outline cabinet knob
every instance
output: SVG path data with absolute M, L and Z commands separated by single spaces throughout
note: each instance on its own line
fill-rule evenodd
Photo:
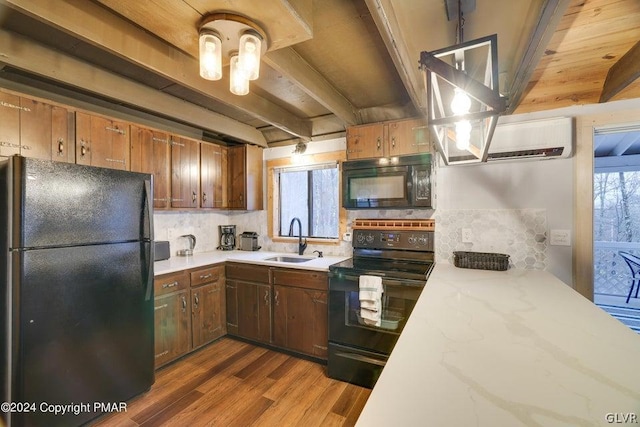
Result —
M 269 290 L 267 290 L 266 289 L 264 298 L 265 304 L 265 305 L 269 306 Z
M 202 194 L 202 198 L 203 202 L 206 202 L 207 200 L 206 192 L 203 192 Z
M 279 306 L 279 292 L 277 291 L 276 290 L 274 295 L 275 305 L 278 306 Z
M 63 156 L 64 154 L 64 140 L 63 138 L 59 138 L 58 141 L 58 154 L 59 156 Z
M 197 194 L 194 190 L 192 193 L 192 203 L 195 204 L 197 200 Z

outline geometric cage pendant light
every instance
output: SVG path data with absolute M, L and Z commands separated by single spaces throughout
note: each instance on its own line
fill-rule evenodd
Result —
M 261 55 L 267 50 L 267 40 L 265 32 L 256 24 L 247 18 L 239 15 L 228 13 L 213 13 L 203 16 L 199 26 L 199 53 L 200 77 L 209 80 L 218 80 L 222 78 L 222 69 L 224 65 L 230 65 L 230 91 L 237 95 L 245 95 L 249 93 L 249 81 L 258 79 L 259 74 Z
M 505 97 L 500 96 L 498 82 L 497 36 L 496 34 L 431 52 L 422 51 L 420 57 L 420 67 L 424 74 L 427 93 L 427 117 L 429 126 L 436 140 L 436 146 L 445 164 L 477 163 L 486 161 L 490 143 L 498 118 L 506 109 Z

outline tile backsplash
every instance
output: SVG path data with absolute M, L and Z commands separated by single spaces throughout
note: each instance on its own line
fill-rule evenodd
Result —
M 434 217 L 436 221 L 436 261 L 453 263 L 453 251 L 491 252 L 510 255 L 510 268 L 544 270 L 548 267 L 547 216 L 546 209 L 522 209 L 482 210 L 436 210 Z M 470 230 L 469 242 L 464 243 L 462 237 L 462 229 Z
M 548 268 L 547 215 L 546 209 L 479 209 L 447 210 L 411 210 L 349 211 L 347 218 L 348 231 L 353 220 L 359 218 L 434 218 L 436 222 L 435 250 L 436 262 L 444 262 L 453 264 L 453 251 L 493 252 L 509 254 L 511 268 L 544 270 Z M 297 249 L 297 244 L 274 242 L 268 237 L 267 222 L 267 211 L 248 212 L 156 212 L 154 216 L 155 226 L 155 240 L 170 240 L 172 256 L 178 249 L 178 237 L 184 234 L 193 234 L 197 237 L 196 252 L 214 251 L 219 245 L 218 225 L 237 225 L 237 234 L 247 231 L 258 232 L 258 243 L 264 251 L 295 253 Z M 351 242 L 341 241 L 339 245 L 309 245 L 305 253 L 309 254 L 318 249 L 327 255 L 350 256 L 352 252 Z M 470 230 L 469 242 L 462 243 L 462 229 Z

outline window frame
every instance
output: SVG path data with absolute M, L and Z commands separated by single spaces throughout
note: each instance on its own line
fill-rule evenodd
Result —
M 280 169 L 291 167 L 299 167 L 319 165 L 333 162 L 337 162 L 338 174 L 338 196 L 339 200 L 338 217 L 338 238 L 320 238 L 310 237 L 306 238 L 308 243 L 338 246 L 341 242 L 341 236 L 346 232 L 347 212 L 341 205 L 342 195 L 342 186 L 341 182 L 342 176 L 341 169 L 341 163 L 346 160 L 346 151 L 334 151 L 336 152 L 318 153 L 311 155 L 304 155 L 300 161 L 295 162 L 290 158 L 283 158 L 267 160 L 267 199 L 268 233 L 269 237 L 273 242 L 288 243 L 292 243 L 297 242 L 298 237 L 279 236 L 280 217 L 279 216 L 280 203 L 279 190 L 279 183 L 276 175 Z

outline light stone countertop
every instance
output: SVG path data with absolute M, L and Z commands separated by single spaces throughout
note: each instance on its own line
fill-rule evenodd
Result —
M 178 271 L 229 261 L 250 263 L 253 264 L 279 267 L 321 271 L 327 271 L 330 265 L 340 262 L 349 258 L 348 256 L 343 257 L 339 256 L 324 256 L 320 258 L 315 254 L 311 253 L 300 256 L 296 254 L 260 251 L 244 251 L 235 250 L 231 251 L 216 251 L 199 253 L 186 257 L 172 255 L 170 259 L 161 261 L 154 262 L 154 275 L 157 276 Z M 265 259 L 277 256 L 298 257 L 310 258 L 309 261 L 298 263 L 270 261 Z
M 490 427 L 636 425 L 640 420 L 640 336 L 610 316 L 549 273 L 541 271 L 512 270 L 501 272 L 462 269 L 437 263 L 399 340 L 358 421 L 357 426 L 485 426 Z

